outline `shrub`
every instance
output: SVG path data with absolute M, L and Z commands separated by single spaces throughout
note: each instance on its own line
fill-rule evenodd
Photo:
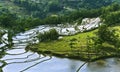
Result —
M 50 29 L 48 32 L 40 33 L 37 35 L 37 38 L 40 39 L 38 40 L 42 42 L 45 41 L 55 40 L 58 39 L 59 35 L 57 31 L 54 29 Z

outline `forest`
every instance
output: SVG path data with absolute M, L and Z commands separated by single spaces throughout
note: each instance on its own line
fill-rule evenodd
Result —
M 80 24 L 83 18 L 95 18 L 95 17 L 100 17 L 105 22 L 105 24 L 109 24 L 109 25 L 116 24 L 116 23 L 119 23 L 119 15 L 120 15 L 119 9 L 120 10 L 120 5 L 116 3 L 112 3 L 112 1 L 111 0 L 107 0 L 105 3 L 104 0 L 101 1 L 99 2 L 99 0 L 98 1 L 97 0 L 93 0 L 93 1 L 89 2 L 86 0 L 82 2 L 78 2 L 79 3 L 87 4 L 87 1 L 88 3 L 92 3 L 93 2 L 94 3 L 94 1 L 97 1 L 97 3 L 95 3 L 96 4 L 93 8 L 92 6 L 87 6 L 87 5 L 84 5 L 87 6 L 87 7 L 79 6 L 79 8 L 83 7 L 82 9 L 75 9 L 75 11 L 72 11 L 70 13 L 67 14 L 65 14 L 67 12 L 61 13 L 65 15 L 59 15 L 60 13 L 59 12 L 61 12 L 61 11 L 57 11 L 57 12 L 53 10 L 53 12 L 59 13 L 58 14 L 55 14 L 51 12 L 52 15 L 48 15 L 49 13 L 48 11 L 43 12 L 43 13 L 35 16 L 32 15 L 32 12 L 38 11 L 39 9 L 36 9 L 40 7 L 41 7 L 40 9 L 43 11 L 44 11 L 43 9 L 41 9 L 41 8 L 43 8 L 43 7 L 40 6 L 39 7 L 37 7 L 37 4 L 39 4 L 39 3 L 45 3 L 46 4 L 46 3 L 52 3 L 52 2 L 58 3 L 59 2 L 59 0 L 56 0 L 54 1 L 54 0 L 50 0 L 50 2 L 49 1 L 46 1 L 44 2 L 44 0 L 43 1 L 41 0 L 39 1 L 39 0 L 38 1 L 30 1 L 30 0 L 28 1 L 28 0 L 12 0 L 10 2 L 12 2 L 15 3 L 15 5 L 17 5 L 21 7 L 25 8 L 25 13 L 27 11 L 28 14 L 30 14 L 30 15 L 24 15 L 24 17 L 22 17 L 19 14 L 16 13 L 14 13 L 10 11 L 9 8 L 8 9 L 5 9 L 1 6 L 1 11 L 0 12 L 2 13 L 0 14 L 0 26 L 5 27 L 5 28 L 17 29 L 18 32 L 22 31 L 29 30 L 30 28 L 33 28 L 40 25 L 45 25 L 45 24 L 56 25 L 56 24 L 65 24 L 65 23 L 72 23 L 73 24 L 77 22 L 78 24 Z M 69 0 L 68 1 L 67 0 L 66 1 L 64 0 L 64 1 L 60 1 L 60 2 L 63 2 L 63 3 L 59 3 L 59 4 L 63 4 L 63 6 L 70 6 L 70 4 L 69 4 Z M 40 15 L 41 16 L 44 14 L 49 16 L 45 16 L 44 18 L 41 18 L 41 17 L 35 17 Z M 54 7 L 58 7 L 58 6 L 54 6 L 51 8 L 54 9 Z M 49 10 L 49 9 L 46 9 L 44 8 L 45 10 Z M 91 8 L 87 8 L 87 7 L 91 7 Z M 56 8 L 55 10 L 60 8 Z M 73 6 L 71 5 L 72 7 L 74 7 L 74 5 Z M 37 4 L 34 4 L 34 3 L 37 3 Z M 28 9 L 31 9 L 31 10 L 28 10 Z M 40 11 L 39 13 L 42 12 Z M 72 3 L 73 5 L 74 3 Z M 47 4 L 47 5 L 49 5 L 49 4 Z M 54 4 L 52 4 L 53 6 Z M 82 5 L 82 4 L 80 4 L 80 5 Z M 92 5 L 92 4 L 90 4 L 90 5 Z M 48 6 L 49 8 L 50 6 Z M 95 9 L 94 7 L 96 7 Z M 28 8 L 27 10 L 26 8 Z M 106 4 L 103 4 L 106 3 Z M 55 4 L 58 5 L 58 4 Z M 109 5 L 112 4 L 112 5 Z M 23 6 L 26 5 L 26 6 Z M 47 6 L 44 6 L 47 7 Z M 75 2 L 77 2 L 75 1 Z M 99 3 L 97 4 L 97 3 Z M 43 4 L 43 5 L 45 5 Z M 25 7 L 27 7 L 25 8 Z M 88 9 L 90 9 L 88 10 Z M 46 14 L 46 13 L 48 13 Z M 90 0 L 89 1 L 90 1 Z M 4 1 L 3 1 L 4 2 Z M 103 2 L 102 1 L 103 1 Z M 32 4 L 31 4 L 32 3 Z M 42 4 L 41 4 L 42 5 Z M 79 5 L 79 4 L 78 4 Z M 88 5 L 89 5 L 89 4 Z M 76 8 L 76 7 L 75 7 Z M 7 21 L 6 21 L 7 20 Z

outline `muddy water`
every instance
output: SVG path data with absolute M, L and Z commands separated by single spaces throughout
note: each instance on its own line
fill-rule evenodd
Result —
M 6 47 L 5 44 L 7 44 L 7 34 L 5 34 L 2 38 L 4 41 L 4 43 L 0 45 L 1 49 L 0 50 L 1 52 L 5 51 L 7 53 L 1 57 L 0 61 L 0 65 L 2 69 L 3 72 L 78 72 L 76 71 L 81 72 L 120 72 L 120 59 L 116 58 L 112 58 L 103 60 L 96 62 L 87 63 L 79 70 L 78 70 L 81 65 L 85 63 L 85 62 L 78 60 L 69 59 L 65 58 L 59 58 L 52 56 L 53 57 L 41 55 L 33 52 L 27 51 L 26 52 L 25 47 L 30 43 L 36 43 L 38 42 L 37 38 L 35 38 L 37 32 L 42 32 L 46 31 L 50 29 L 50 27 L 45 27 L 41 26 L 34 29 L 32 29 L 23 33 L 20 33 L 13 37 L 13 42 L 14 44 L 12 48 L 11 49 Z

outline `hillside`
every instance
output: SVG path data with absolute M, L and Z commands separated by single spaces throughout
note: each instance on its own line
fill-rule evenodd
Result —
M 25 8 L 15 5 L 14 3 L 6 0 L 0 0 L 0 13 L 10 12 L 17 15 L 17 16 L 24 17 L 25 14 L 27 17 L 28 14 L 26 13 L 28 13 L 26 9 L 25 11 Z
M 0 5 L 2 9 L 7 10 L 13 13 L 16 13 L 17 15 L 22 16 L 22 17 L 27 15 L 35 17 L 44 18 L 47 16 L 54 15 L 69 15 L 69 13 L 79 10 L 84 9 L 95 9 L 100 8 L 104 6 L 107 6 L 113 3 L 115 1 L 111 0 L 0 0 Z

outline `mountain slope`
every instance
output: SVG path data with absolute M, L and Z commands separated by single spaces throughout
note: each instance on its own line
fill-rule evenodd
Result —
M 44 18 L 47 16 L 52 15 L 63 15 L 68 14 L 74 11 L 82 9 L 94 9 L 99 8 L 105 6 L 107 6 L 113 3 L 115 1 L 111 0 L 1 0 L 0 5 L 3 7 L 7 7 L 4 9 L 8 9 L 8 10 L 13 13 L 17 13 L 19 15 L 23 15 L 21 16 L 28 15 L 35 17 Z

